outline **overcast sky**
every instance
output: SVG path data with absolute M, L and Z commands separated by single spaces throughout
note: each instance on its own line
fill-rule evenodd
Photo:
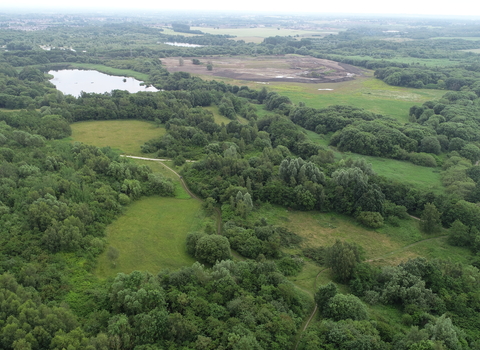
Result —
M 132 8 L 141 9 L 170 10 L 174 9 L 185 10 L 210 10 L 243 12 L 266 11 L 274 13 L 296 12 L 319 13 L 347 13 L 370 14 L 406 14 L 454 16 L 471 16 L 480 17 L 480 5 L 475 5 L 475 1 L 469 0 L 457 0 L 452 2 L 444 1 L 429 1 L 409 0 L 397 1 L 375 0 L 365 0 L 321 1 L 317 0 L 283 1 L 270 1 L 248 0 L 235 1 L 215 0 L 187 0 L 175 1 L 155 0 L 151 1 L 113 0 L 82 0 L 75 2 L 68 2 L 64 0 L 11 0 L 9 5 L 0 5 L 0 12 L 10 6 L 20 7 L 29 11 L 37 11 L 41 6 L 51 8 L 56 7 L 62 11 L 73 8 L 85 10 L 126 9 Z

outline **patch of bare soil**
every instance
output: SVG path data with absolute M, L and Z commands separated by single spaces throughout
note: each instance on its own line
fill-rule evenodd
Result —
M 180 65 L 180 58 L 161 58 L 162 63 L 169 72 L 175 72 L 182 71 L 194 74 L 209 75 L 249 81 L 262 82 L 286 82 L 309 83 L 332 83 L 353 80 L 355 76 L 362 75 L 362 70 L 353 66 L 328 60 L 304 56 L 284 55 L 286 56 L 240 57 L 209 57 L 199 58 L 201 65 L 194 65 L 191 59 L 187 58 L 183 58 L 183 65 Z M 212 63 L 213 67 L 211 71 L 207 70 L 207 63 Z

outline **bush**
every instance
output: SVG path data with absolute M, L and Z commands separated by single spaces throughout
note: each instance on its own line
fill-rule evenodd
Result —
M 304 263 L 303 259 L 299 258 L 293 258 L 288 256 L 283 258 L 277 262 L 277 265 L 280 271 L 286 276 L 294 276 L 298 274 L 302 269 Z
M 436 167 L 437 163 L 435 159 L 432 155 L 424 153 L 410 153 L 409 156 L 409 160 L 414 164 L 429 167 Z
M 348 319 L 357 320 L 366 320 L 368 317 L 367 309 L 365 305 L 359 298 L 355 296 L 350 294 L 346 295 L 342 294 L 335 294 L 328 302 L 324 313 L 326 317 L 331 318 L 336 321 L 344 320 Z
M 384 224 L 384 219 L 382 215 L 378 212 L 363 211 L 357 216 L 357 220 L 362 224 L 370 228 L 379 228 L 383 226 Z

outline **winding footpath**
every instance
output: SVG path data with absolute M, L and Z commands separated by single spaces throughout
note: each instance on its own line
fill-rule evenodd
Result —
M 177 176 L 183 188 L 187 193 L 190 197 L 200 202 L 200 203 L 204 203 L 204 201 L 193 193 L 188 187 L 183 178 L 180 174 L 170 167 L 163 163 L 165 161 L 172 161 L 169 159 L 164 159 L 150 158 L 134 156 L 124 155 L 120 156 L 133 159 L 145 160 L 150 161 L 155 161 L 161 164 L 166 168 Z M 214 209 L 217 225 L 217 234 L 222 235 L 222 226 L 221 213 L 220 209 L 215 207 Z M 196 161 L 191 160 L 186 160 L 186 162 L 193 163 Z
M 364 262 L 371 262 L 375 261 L 380 260 L 388 256 L 393 254 L 398 253 L 421 243 L 447 237 L 447 235 L 440 236 L 424 239 L 395 250 L 382 255 L 378 257 L 367 260 Z M 303 333 L 308 327 L 310 323 L 314 317 L 317 313 L 318 309 L 315 302 L 315 306 L 310 316 L 306 322 L 304 326 L 299 332 L 298 339 L 296 343 L 295 350 L 297 350 L 298 347 L 302 338 Z M 318 278 L 322 272 L 323 272 L 329 269 L 328 268 L 321 269 L 316 276 L 314 284 L 314 293 L 317 289 L 317 284 Z M 418 217 L 410 216 L 415 219 L 420 220 Z
M 162 162 L 166 161 L 170 161 L 170 159 L 165 159 L 149 158 L 134 156 L 122 155 L 122 157 L 159 162 L 159 163 L 176 175 L 185 191 L 189 194 L 191 198 L 203 203 L 204 201 L 193 193 L 188 187 L 181 175 Z M 441 236 L 433 237 L 418 241 L 375 258 L 374 258 L 365 261 L 367 262 L 371 262 L 379 260 L 424 242 L 443 238 L 448 236 L 446 234 Z M 318 307 L 314 301 L 314 309 L 299 332 L 297 341 L 294 349 L 297 350 L 303 335 L 318 311 Z M 219 208 L 215 208 L 215 215 L 217 223 L 217 234 L 222 235 L 222 227 L 221 212 Z M 319 276 L 329 268 L 322 268 L 315 277 L 314 286 L 314 294 L 317 289 L 317 283 Z M 244 260 L 240 255 L 232 252 L 233 255 L 240 260 Z M 419 218 L 409 215 L 416 220 L 420 220 Z M 193 163 L 195 161 L 189 160 L 185 162 Z M 310 292 L 303 290 L 309 294 L 311 294 Z M 297 286 L 298 288 L 303 289 Z

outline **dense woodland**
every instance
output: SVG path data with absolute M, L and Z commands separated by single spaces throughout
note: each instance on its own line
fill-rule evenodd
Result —
M 31 32 L 1 29 L 0 82 L 0 238 L 0 348 L 6 349 L 293 349 L 299 339 L 298 349 L 480 349 L 480 259 L 480 165 L 480 85 L 478 54 L 458 50 L 479 49 L 480 41 L 449 39 L 429 41 L 430 37 L 480 36 L 478 23 L 460 28 L 451 22 L 430 30 L 420 25 L 415 29 L 388 34 L 375 28 L 353 27 L 337 35 L 318 38 L 269 37 L 259 45 L 214 35 L 187 36 L 166 34 L 152 26 L 114 21 L 105 24 L 87 20 L 77 27 L 59 26 Z M 174 196 L 174 184 L 160 174 L 123 158 L 111 149 L 61 141 L 72 134 L 70 124 L 81 120 L 141 119 L 164 126 L 168 133 L 141 146 L 144 154 L 174 159 L 190 189 L 204 200 L 204 210 L 211 213 L 220 209 L 223 226 L 220 236 L 211 227 L 187 234 L 186 250 L 199 261 L 178 271 L 132 272 L 102 282 L 91 274 L 99 254 L 106 249 L 105 227 L 118 217 L 130 203 L 143 196 Z M 442 99 L 410 107 L 408 124 L 349 105 L 317 109 L 293 104 L 288 97 L 271 91 L 202 80 L 183 72 L 170 74 L 157 58 L 172 56 L 197 57 L 205 55 L 276 54 L 285 53 L 322 57 L 375 70 L 375 77 L 393 85 L 446 90 Z M 290 210 L 334 212 L 355 218 L 361 225 L 373 229 L 387 225 L 398 226 L 412 214 L 421 218 L 420 228 L 430 234 L 449 227 L 449 243 L 471 250 L 471 265 L 440 260 L 412 259 L 395 266 L 377 267 L 365 261 L 362 246 L 340 240 L 330 247 L 304 248 L 301 256 L 286 254 L 286 248 L 302 245 L 300 235 L 252 214 L 260 207 L 277 204 Z M 49 82 L 45 72 L 52 67 L 66 67 L 73 62 L 94 63 L 148 74 L 147 82 L 164 91 L 131 94 L 120 90 L 99 94 L 64 95 Z M 392 158 L 439 169 L 445 189 L 443 194 L 426 191 L 376 174 L 364 159 L 336 159 L 333 149 L 379 157 Z M 286 278 L 300 272 L 306 258 L 332 271 L 336 281 L 319 287 L 313 299 Z M 369 307 L 395 308 L 401 315 L 401 321 L 372 317 Z M 400 62 L 399 58 L 449 59 L 451 65 L 433 66 Z M 179 48 L 153 44 L 165 40 L 208 45 L 200 48 Z M 304 129 L 329 137 L 329 147 L 320 146 L 306 137 Z M 303 333 L 299 331 L 316 303 L 320 319 Z M 215 106 L 231 123 L 218 125 L 206 107 Z M 191 33 L 188 24 L 175 22 L 175 31 Z M 231 261 L 233 248 L 245 260 Z M 38 44 L 58 47 L 47 51 L 38 48 Z M 416 40 L 389 41 L 389 36 Z M 58 48 L 75 47 L 75 51 Z

